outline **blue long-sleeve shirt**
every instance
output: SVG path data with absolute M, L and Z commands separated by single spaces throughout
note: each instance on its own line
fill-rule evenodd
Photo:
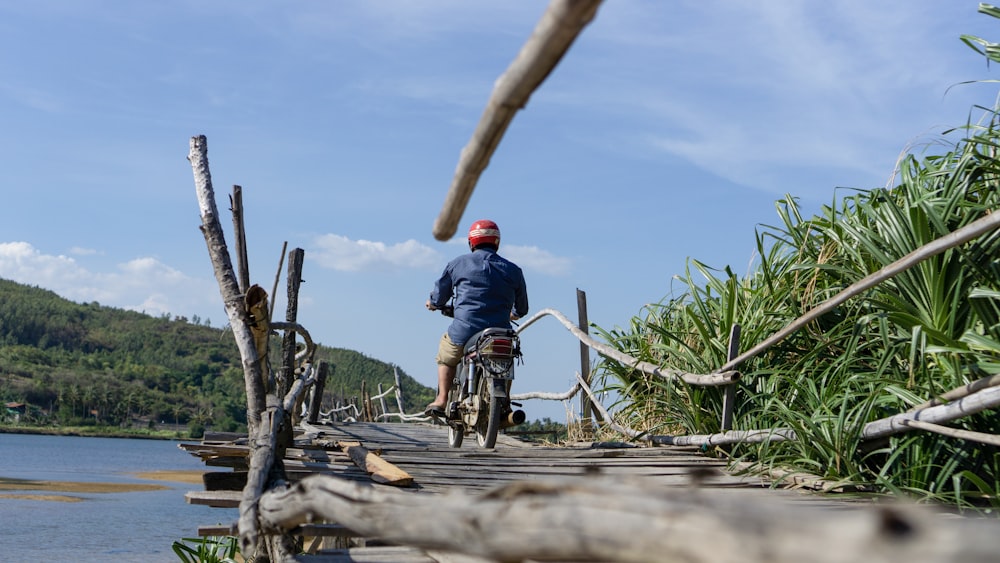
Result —
M 502 257 L 490 248 L 481 248 L 462 255 L 449 262 L 440 278 L 436 281 L 430 296 L 431 303 L 438 308 L 445 306 L 454 294 L 454 319 L 448 329 L 448 334 L 453 343 L 462 346 L 474 334 L 487 328 L 496 327 L 510 328 L 510 316 L 512 312 L 519 318 L 528 313 L 528 302 L 526 286 L 522 270 L 517 265 Z

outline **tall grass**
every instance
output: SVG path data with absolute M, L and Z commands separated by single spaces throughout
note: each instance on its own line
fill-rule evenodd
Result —
M 886 492 L 904 492 L 966 506 L 996 503 L 1000 480 L 1000 454 L 995 447 L 924 433 L 903 434 L 877 444 L 861 443 L 860 432 L 864 423 L 895 414 L 983 376 L 1000 372 L 1000 233 L 995 232 L 932 257 L 818 319 L 789 338 L 742 365 L 734 421 L 734 429 L 792 428 L 797 441 L 736 446 L 734 455 L 766 465 L 802 470 L 845 483 L 864 484 Z M 607 341 L 636 358 L 691 372 L 708 373 L 725 363 L 730 326 L 742 325 L 742 349 L 755 345 L 844 288 L 930 242 L 998 209 L 1000 116 L 991 110 L 984 122 L 955 130 L 963 135 L 946 154 L 903 158 L 893 187 L 840 193 L 814 217 L 804 218 L 794 197 L 777 201 L 777 223 L 758 227 L 756 239 L 760 262 L 744 277 L 691 260 L 669 300 L 648 307 L 625 328 L 598 329 Z M 653 378 L 606 359 L 597 371 L 605 386 L 618 392 L 620 413 L 635 427 L 654 432 L 710 433 L 720 431 L 722 391 Z M 955 422 L 953 426 L 1000 435 L 1000 419 L 994 414 L 980 414 Z

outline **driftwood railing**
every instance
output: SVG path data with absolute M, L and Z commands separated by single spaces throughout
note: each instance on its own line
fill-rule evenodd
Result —
M 585 27 L 595 17 L 600 0 L 552 0 L 533 34 L 516 59 L 498 80 L 475 132 L 461 154 L 456 172 L 433 230 L 435 237 L 445 241 L 453 236 L 473 190 L 514 115 L 541 84 Z M 740 327 L 732 327 L 727 362 L 711 374 L 689 374 L 635 360 L 591 339 L 586 332 L 586 323 L 576 327 L 557 311 L 546 309 L 522 325 L 522 329 L 544 315 L 553 315 L 581 341 L 581 357 L 586 365 L 584 345 L 611 359 L 653 376 L 679 379 L 691 385 L 726 385 L 720 433 L 701 436 L 648 436 L 657 443 L 714 445 L 745 441 L 794 439 L 794 433 L 787 429 L 731 431 L 733 410 L 739 366 L 778 343 L 844 302 L 946 250 L 994 231 L 1000 226 L 1000 213 L 995 212 L 928 244 L 857 282 L 743 353 L 738 355 Z M 861 438 L 869 440 L 916 429 L 992 444 L 1000 443 L 1000 437 L 948 428 L 937 424 L 1000 406 L 999 376 L 993 376 L 947 392 L 940 398 L 906 412 L 866 424 Z M 589 367 L 584 367 L 580 384 L 587 394 L 583 411 L 586 421 L 590 402 L 596 407 L 600 404 L 589 388 Z M 616 430 L 633 437 L 644 435 L 640 432 L 616 426 Z M 954 401 L 946 405 L 936 405 L 941 400 Z M 605 415 L 605 425 L 613 421 Z
M 692 374 L 640 361 L 592 338 L 558 311 L 551 309 L 541 311 L 524 322 L 518 330 L 523 330 L 544 316 L 553 316 L 582 343 L 601 355 L 649 375 L 683 381 L 689 385 L 712 386 L 727 385 L 721 424 L 723 432 L 703 435 L 663 436 L 651 435 L 615 424 L 612 416 L 600 406 L 600 401 L 589 386 L 590 382 L 577 373 L 578 385 L 598 410 L 606 426 L 631 438 L 643 438 L 653 443 L 675 445 L 713 446 L 747 442 L 796 440 L 794 431 L 782 428 L 732 431 L 731 427 L 736 385 L 741 376 L 737 369 L 741 364 L 780 342 L 823 314 L 850 299 L 937 254 L 1000 228 L 1000 213 L 993 213 L 949 234 L 927 244 L 848 287 L 827 301 L 806 313 L 761 343 L 738 355 L 740 326 L 734 326 L 730 336 L 729 360 L 716 371 L 709 374 Z M 949 391 L 934 399 L 907 411 L 865 424 L 861 432 L 861 440 L 872 440 L 911 430 L 923 430 L 948 436 L 1000 446 L 1000 436 L 945 427 L 937 423 L 952 421 L 1000 406 L 1000 376 L 992 375 Z
M 743 363 L 783 340 L 837 305 L 945 250 L 994 231 L 1000 226 L 1000 213 L 993 213 L 922 247 L 852 285 L 821 305 L 811 310 L 772 336 L 742 354 L 738 354 L 740 326 L 734 326 L 730 335 L 729 359 L 718 371 L 708 374 L 692 374 L 640 361 L 595 340 L 561 313 L 551 309 L 541 311 L 524 322 L 518 330 L 522 331 L 544 316 L 553 316 L 584 345 L 601 355 L 649 375 L 682 381 L 690 385 L 726 385 L 720 433 L 673 436 L 650 435 L 618 424 L 591 388 L 589 380 L 577 372 L 577 384 L 566 394 L 530 393 L 516 397 L 524 398 L 566 399 L 580 389 L 598 412 L 600 424 L 631 439 L 641 439 L 654 444 L 686 446 L 718 446 L 738 443 L 773 442 L 798 439 L 795 432 L 787 428 L 731 430 L 736 383 L 742 375 L 736 369 Z M 950 437 L 1000 446 L 1000 436 L 952 428 L 939 424 L 1000 407 L 1000 376 L 992 375 L 952 390 L 907 411 L 865 424 L 860 433 L 862 441 L 873 440 L 912 430 L 922 430 Z M 799 473 L 787 474 L 771 471 L 774 476 L 788 478 L 798 486 L 827 489 L 840 486 L 817 477 Z

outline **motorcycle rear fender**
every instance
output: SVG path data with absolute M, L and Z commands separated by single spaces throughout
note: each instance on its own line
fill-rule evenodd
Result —
M 508 399 L 508 395 L 506 387 L 505 380 L 501 379 L 493 379 L 492 392 L 493 397 Z

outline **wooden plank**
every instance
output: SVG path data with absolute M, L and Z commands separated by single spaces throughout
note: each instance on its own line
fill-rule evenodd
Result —
M 234 443 L 240 441 L 245 442 L 249 436 L 245 433 L 226 432 L 210 431 L 206 431 L 202 437 L 202 443 Z
M 220 524 L 214 525 L 203 525 L 198 527 L 197 534 L 200 537 L 236 536 L 237 532 L 237 527 L 235 522 L 229 525 L 224 525 Z
M 226 444 L 192 444 L 183 443 L 178 445 L 178 447 L 196 456 L 203 457 L 232 456 L 247 456 L 249 453 L 249 447 L 244 445 Z
M 191 491 L 185 494 L 185 499 L 188 504 L 199 505 L 205 505 L 217 508 L 238 508 L 241 497 L 241 491 Z
M 397 486 L 411 486 L 414 481 L 412 476 L 398 467 L 386 461 L 363 446 L 358 442 L 342 442 L 338 444 L 351 458 L 358 467 L 367 472 L 376 483 Z
M 357 533 L 342 525 L 329 523 L 310 523 L 299 525 L 294 531 L 295 534 L 308 537 L 358 537 Z
M 375 491 L 392 491 L 425 499 L 434 504 L 457 493 L 491 497 L 508 488 L 541 484 L 553 479 L 606 479 L 636 481 L 663 491 L 691 489 L 694 484 L 707 493 L 754 491 L 769 499 L 779 492 L 763 489 L 761 479 L 727 474 L 725 461 L 709 457 L 690 447 L 659 446 L 615 447 L 621 444 L 579 443 L 569 447 L 520 443 L 516 447 L 500 443 L 496 449 L 483 450 L 474 446 L 456 449 L 448 447 L 446 430 L 439 426 L 424 424 L 378 423 L 339 423 L 335 425 L 308 425 L 309 432 L 299 434 L 294 447 L 288 448 L 282 461 L 288 481 L 299 485 L 313 475 L 327 475 L 348 486 L 363 486 Z M 337 448 L 338 442 L 356 442 L 365 440 L 359 451 L 380 449 L 381 459 L 414 478 L 413 488 L 401 489 L 372 482 L 367 471 L 355 464 L 347 453 Z M 233 444 L 200 444 L 187 446 L 192 450 L 206 455 L 206 465 L 234 459 L 222 456 L 238 451 L 245 467 L 245 447 Z M 239 491 L 230 491 L 231 496 L 208 494 L 226 491 L 206 491 L 187 495 L 188 503 L 232 507 L 239 505 Z M 308 524 L 290 533 L 309 537 L 355 533 L 346 529 L 347 522 L 337 520 L 336 524 Z M 790 502 L 805 506 L 842 509 L 846 503 L 802 494 L 787 497 Z M 382 557 L 375 552 L 351 549 L 349 557 Z M 399 551 L 386 560 L 406 562 L 409 551 Z M 418 546 L 408 544 L 418 558 L 428 556 Z M 359 538 L 379 538 L 369 532 L 360 532 Z M 324 552 L 311 557 L 345 557 Z M 466 554 L 455 561 L 471 561 Z M 558 527 L 550 533 L 565 531 Z
M 304 563 L 438 563 L 439 560 L 431 557 L 422 549 L 406 547 L 366 547 L 335 550 L 324 550 L 319 553 L 310 555 L 298 555 L 295 560 Z M 456 559 L 454 563 L 460 563 Z
M 304 461 L 297 459 L 285 459 L 283 462 L 286 469 L 305 469 L 317 471 L 346 471 L 354 468 L 354 465 L 336 464 L 317 462 Z

